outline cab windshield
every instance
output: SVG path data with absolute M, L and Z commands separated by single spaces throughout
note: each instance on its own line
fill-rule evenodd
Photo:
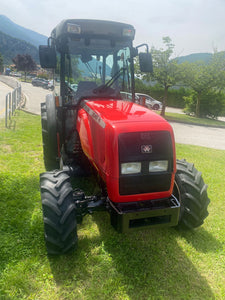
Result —
M 80 40 L 69 41 L 65 52 L 61 52 L 61 62 L 57 69 L 60 76 L 56 73 L 56 94 L 62 95 L 66 102 L 73 104 L 77 104 L 79 100 L 86 98 L 92 98 L 94 97 L 102 99 L 106 98 L 123 98 L 123 93 L 132 93 L 132 82 L 131 73 L 132 63 L 130 50 L 131 46 L 128 42 L 114 42 L 110 40 L 90 39 L 78 39 Z M 58 84 L 58 91 L 57 88 L 57 82 Z

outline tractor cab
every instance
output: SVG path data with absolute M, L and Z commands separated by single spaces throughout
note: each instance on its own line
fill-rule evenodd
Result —
M 133 26 L 126 24 L 116 22 L 92 20 L 64 20 L 52 31 L 48 46 L 40 46 L 40 61 L 42 67 L 55 69 L 55 94 L 62 97 L 64 105 L 77 105 L 82 98 L 102 98 L 109 97 L 112 99 L 121 99 L 124 93 L 130 93 L 135 100 L 134 85 L 134 65 L 133 61 L 134 57 L 138 55 L 138 48 L 133 48 L 133 41 L 135 33 Z M 140 53 L 140 66 L 143 71 L 152 71 L 152 63 L 150 53 Z

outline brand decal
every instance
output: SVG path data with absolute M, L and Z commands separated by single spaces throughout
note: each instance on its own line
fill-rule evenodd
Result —
M 105 123 L 98 114 L 85 104 L 84 103 L 83 108 L 96 122 L 103 128 L 105 128 Z
M 151 153 L 152 153 L 152 145 L 141 145 L 141 153 L 148 153 L 146 154 Z

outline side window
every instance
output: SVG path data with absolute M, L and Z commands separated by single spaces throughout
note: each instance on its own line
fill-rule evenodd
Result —
M 121 91 L 127 92 L 131 92 L 131 88 L 130 69 L 130 50 L 128 47 L 118 51 L 118 56 L 117 54 L 118 60 L 118 68 L 121 69 L 122 69 L 121 75 L 119 79 L 120 81 L 120 87 Z

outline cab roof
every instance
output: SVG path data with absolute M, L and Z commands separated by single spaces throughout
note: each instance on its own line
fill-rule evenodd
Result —
M 57 40 L 63 36 L 68 35 L 84 37 L 101 37 L 109 39 L 124 40 L 134 40 L 135 30 L 133 26 L 125 23 L 116 22 L 112 21 L 99 20 L 83 19 L 67 19 L 60 22 L 53 30 L 51 34 L 51 37 Z

